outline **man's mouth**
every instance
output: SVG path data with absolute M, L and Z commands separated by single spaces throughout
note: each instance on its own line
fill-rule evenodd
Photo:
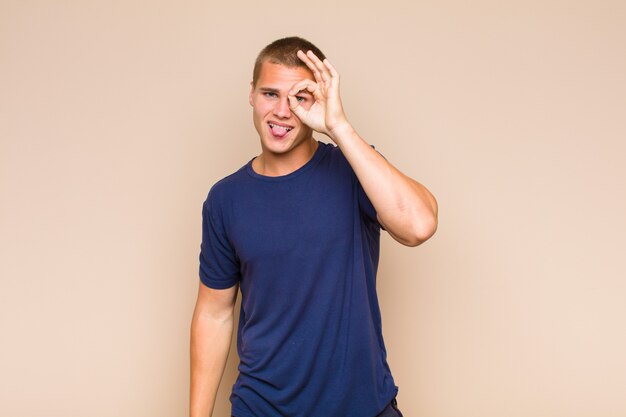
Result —
M 273 136 L 278 137 L 283 137 L 288 134 L 287 133 L 293 129 L 293 127 L 284 126 L 280 125 L 270 122 L 268 122 L 269 127 L 271 132 Z

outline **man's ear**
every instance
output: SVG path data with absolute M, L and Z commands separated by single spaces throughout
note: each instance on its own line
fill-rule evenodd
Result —
M 252 81 L 251 80 L 250 85 L 251 87 L 249 95 L 249 102 L 252 107 L 253 105 L 253 98 L 254 86 Z

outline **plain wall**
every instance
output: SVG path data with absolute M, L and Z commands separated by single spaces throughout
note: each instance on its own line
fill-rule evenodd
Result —
M 389 363 L 399 389 L 398 402 L 406 417 L 605 417 L 626 415 L 626 269 L 625 265 L 626 205 L 626 7 L 624 1 L 420 1 L 352 2 L 64 1 L 1 0 L 0 17 L 0 415 L 9 417 L 130 416 L 170 417 L 187 415 L 189 374 L 189 327 L 198 285 L 198 257 L 201 234 L 201 206 L 211 185 L 261 152 L 247 100 L 254 58 L 262 47 L 276 38 L 296 34 L 310 39 L 323 50 L 342 75 L 341 91 L 347 115 L 360 134 L 398 168 L 428 187 L 439 201 L 439 229 L 433 238 L 417 248 L 405 248 L 383 233 L 378 285 Z M 234 342 L 214 417 L 229 417 L 229 394 L 236 375 L 237 360 Z

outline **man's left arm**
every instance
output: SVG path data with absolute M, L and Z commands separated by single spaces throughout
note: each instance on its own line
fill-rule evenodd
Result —
M 421 184 L 403 173 L 390 163 L 360 137 L 350 125 L 346 124 L 333 130 L 329 136 L 340 148 L 353 169 L 365 192 L 376 210 L 378 221 L 394 239 L 406 246 L 417 246 L 431 237 L 437 230 L 438 206 L 435 198 L 429 190 Z
M 315 80 L 305 79 L 295 84 L 289 94 L 290 105 L 293 112 L 306 124 L 315 130 L 328 136 L 337 144 L 350 164 L 364 190 L 377 212 L 378 221 L 395 240 L 407 246 L 416 246 L 424 242 L 434 234 L 437 228 L 438 206 L 435 198 L 424 186 L 401 172 L 391 164 L 361 138 L 347 120 L 342 105 L 339 92 L 339 74 L 327 59 L 321 60 L 310 51 L 306 53 L 299 51 L 298 56 L 313 73 Z M 296 98 L 296 93 L 307 90 L 315 99 L 313 105 L 307 109 L 300 105 Z

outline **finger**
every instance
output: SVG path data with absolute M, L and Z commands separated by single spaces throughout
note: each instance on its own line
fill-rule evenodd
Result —
M 325 82 L 328 83 L 331 81 L 331 77 L 327 68 L 323 63 L 313 52 L 309 50 L 307 53 L 307 57 L 311 60 L 312 60 L 322 77 Z
M 295 96 L 289 94 L 288 98 L 291 110 L 297 117 L 301 119 L 306 113 L 305 109 L 303 108 L 297 100 Z
M 326 59 L 323 62 L 330 72 L 331 76 L 332 76 L 331 81 L 332 85 L 336 87 L 338 86 L 340 77 L 339 74 L 334 67 L 329 61 L 330 60 Z
M 304 62 L 307 67 L 312 71 L 315 79 L 317 83 L 321 83 L 323 80 L 319 71 L 317 67 L 313 61 L 301 50 L 298 50 L 297 55 L 300 60 Z
M 319 91 L 319 84 L 309 79 L 303 79 L 292 86 L 288 93 L 288 96 L 295 96 L 299 92 L 305 90 L 314 95 Z

